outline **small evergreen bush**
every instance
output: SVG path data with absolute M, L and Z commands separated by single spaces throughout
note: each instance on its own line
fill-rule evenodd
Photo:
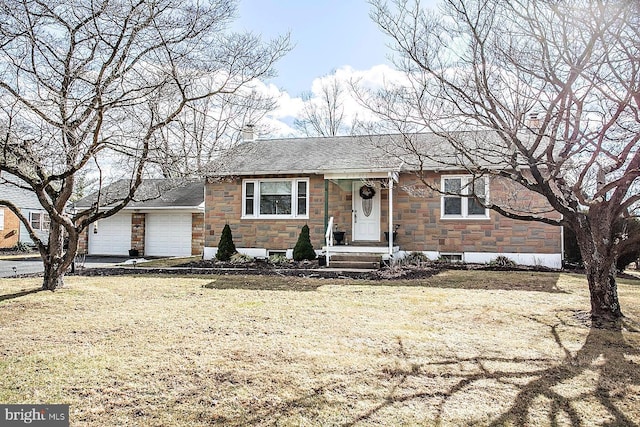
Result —
M 218 246 L 218 250 L 216 254 L 216 258 L 221 261 L 229 261 L 233 255 L 237 252 L 232 236 L 230 227 L 227 223 L 223 229 L 221 237 Z
M 317 256 L 314 250 L 310 240 L 309 227 L 305 224 L 302 229 L 297 242 L 294 248 L 293 253 L 293 258 L 295 261 L 308 260 L 314 260 Z

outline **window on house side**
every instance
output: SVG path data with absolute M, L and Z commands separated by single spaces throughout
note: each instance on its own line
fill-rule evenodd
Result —
M 35 230 L 40 230 L 41 228 L 41 213 L 37 212 L 30 212 L 30 219 L 31 227 Z
M 48 213 L 43 213 L 42 216 L 42 225 L 41 229 L 44 230 L 49 230 L 50 228 L 50 217 Z
M 485 178 L 480 178 L 475 180 L 470 176 L 442 176 L 442 188 L 445 193 L 450 193 L 442 195 L 442 218 L 488 218 L 488 210 L 482 206 L 488 197 L 488 193 Z M 466 197 L 474 193 L 479 200 L 472 197 Z
M 308 179 L 267 179 L 263 180 L 245 180 L 243 183 L 243 217 L 248 218 L 307 218 L 308 212 Z
M 30 224 L 34 230 L 41 230 L 45 231 L 49 230 L 50 226 L 50 218 L 48 213 L 43 212 L 30 212 L 29 215 Z
M 244 201 L 245 199 L 244 216 L 254 216 L 254 199 L 255 195 L 254 192 L 255 184 L 252 182 L 246 182 L 245 185 L 245 196 Z

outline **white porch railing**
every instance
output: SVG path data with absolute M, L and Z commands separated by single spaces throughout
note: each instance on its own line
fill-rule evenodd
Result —
M 325 254 L 326 258 L 326 265 L 329 266 L 330 254 L 331 249 L 334 245 L 334 236 L 333 232 L 334 224 L 334 218 L 332 215 L 329 219 L 326 232 L 325 234 L 326 248 Z

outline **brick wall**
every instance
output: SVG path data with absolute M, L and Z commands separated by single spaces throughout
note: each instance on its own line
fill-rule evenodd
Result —
M 78 249 L 77 253 L 80 255 L 87 254 L 88 252 L 88 229 L 86 229 L 81 232 L 79 236 Z
M 541 223 L 511 220 L 491 211 L 488 219 L 440 219 L 440 194 L 425 187 L 414 174 L 401 174 L 399 183 L 395 184 L 393 206 L 394 224 L 400 225 L 396 242 L 404 251 L 553 253 L 559 253 L 561 249 L 561 228 Z M 310 211 L 308 220 L 293 219 L 287 220 L 241 219 L 242 193 L 242 179 L 231 179 L 221 182 L 207 183 L 205 194 L 205 247 L 217 247 L 222 229 L 227 222 L 230 226 L 236 246 L 280 250 L 292 248 L 295 244 L 301 228 L 305 223 L 309 225 L 312 244 L 317 249 L 324 245 L 324 178 L 313 174 L 310 178 Z M 329 216 L 333 216 L 338 229 L 346 232 L 346 240 L 352 242 L 352 180 L 331 180 L 329 184 Z M 490 186 L 490 196 L 492 200 L 512 198 L 524 208 L 548 209 L 545 200 L 536 195 L 520 193 L 514 199 L 514 189 L 504 182 L 492 182 Z M 381 243 L 384 243 L 383 232 L 388 230 L 388 191 L 385 180 L 379 180 L 375 186 L 381 197 Z M 440 186 L 440 175 L 433 173 L 425 178 L 435 185 Z
M 242 201 L 242 179 L 231 179 L 206 185 L 205 196 L 205 247 L 217 247 L 223 227 L 228 223 L 231 229 L 234 242 L 237 247 L 258 248 L 265 248 L 269 250 L 285 250 L 294 247 L 302 228 L 306 223 L 309 227 L 312 246 L 317 249 L 323 246 L 324 240 L 324 180 L 322 176 L 312 174 L 309 185 L 309 219 L 280 219 L 276 220 L 254 219 L 241 219 Z
M 404 251 L 420 250 L 446 252 L 484 252 L 559 253 L 561 249 L 561 228 L 538 222 L 528 222 L 509 219 L 490 210 L 489 219 L 440 219 L 441 211 L 440 194 L 425 187 L 415 176 L 403 174 L 394 192 L 394 224 L 400 224 L 397 242 Z M 548 209 L 548 206 L 541 196 L 531 193 L 521 192 L 517 202 L 523 207 Z M 511 195 L 512 188 L 507 183 L 492 181 L 490 187 L 490 200 L 506 200 L 507 192 Z M 425 179 L 434 185 L 440 185 L 440 175 L 430 173 Z M 383 222 L 386 222 L 387 214 L 383 212 Z M 384 224 L 383 229 L 389 226 Z
M 131 219 L 131 245 L 132 249 L 137 249 L 140 256 L 144 255 L 145 251 L 145 213 L 133 212 Z
M 19 239 L 20 221 L 16 215 L 12 211 L 7 208 L 0 207 L 0 210 L 4 210 L 4 225 L 2 230 L 0 230 L 0 248 L 12 248 L 18 243 Z
M 192 240 L 191 255 L 202 255 L 204 248 L 204 213 L 192 213 Z

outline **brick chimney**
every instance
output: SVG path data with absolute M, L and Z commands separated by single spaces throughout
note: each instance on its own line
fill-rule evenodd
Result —
M 242 132 L 242 142 L 252 142 L 255 140 L 254 131 L 254 125 L 252 124 L 248 124 L 243 127 Z

